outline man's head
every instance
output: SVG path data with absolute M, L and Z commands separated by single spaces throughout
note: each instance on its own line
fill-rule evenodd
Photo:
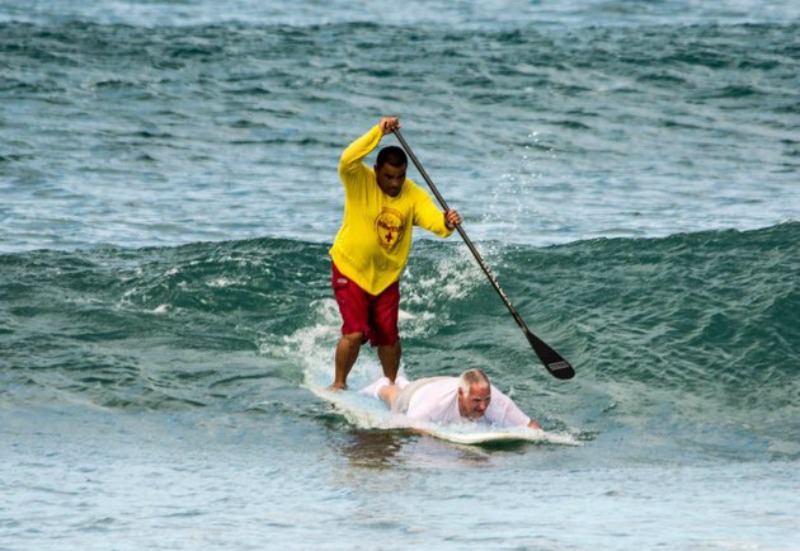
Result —
M 475 368 L 465 371 L 460 377 L 458 391 L 458 403 L 459 411 L 461 416 L 472 420 L 480 419 L 485 413 L 491 400 L 491 386 L 488 377 L 480 370 Z
M 406 177 L 407 165 L 407 158 L 405 152 L 400 148 L 396 146 L 389 146 L 380 150 L 374 168 L 378 185 L 384 193 L 392 197 L 399 195 Z

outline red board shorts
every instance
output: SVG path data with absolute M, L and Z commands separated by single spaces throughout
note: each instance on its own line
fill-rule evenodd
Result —
M 399 340 L 398 321 L 400 294 L 399 289 L 399 282 L 396 281 L 378 295 L 369 294 L 354 282 L 342 274 L 332 262 L 332 286 L 343 322 L 341 331 L 343 335 L 358 332 L 364 333 L 363 342 L 369 340 L 372 346 L 394 345 Z

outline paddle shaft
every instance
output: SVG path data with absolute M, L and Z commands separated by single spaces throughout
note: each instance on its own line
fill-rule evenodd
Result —
M 459 223 L 456 229 L 481 268 L 508 309 L 514 319 L 545 366 L 551 374 L 560 379 L 567 379 L 574 376 L 574 371 L 570 364 L 565 360 L 547 344 L 532 333 L 498 282 L 496 277 L 489 268 L 484 259 Z M 445 211 L 450 210 L 449 206 L 406 141 L 399 129 L 395 129 L 394 134 L 418 170 Z

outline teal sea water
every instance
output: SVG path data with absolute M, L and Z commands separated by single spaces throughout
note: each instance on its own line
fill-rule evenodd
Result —
M 800 547 L 800 320 L 800 111 L 800 9 L 792 2 L 522 2 L 412 2 L 400 9 L 390 3 L 236 2 L 0 2 L 0 496 L 0 549 L 611 549 L 792 550 Z M 481 448 L 461 447 L 404 432 L 366 429 L 346 421 L 306 387 L 330 373 L 339 320 L 329 287 L 328 248 L 341 220 L 342 194 L 335 168 L 341 150 L 386 113 L 400 114 L 409 140 L 530 328 L 575 364 L 576 379 L 559 382 L 546 373 L 462 242 L 419 235 L 402 283 L 403 368 L 411 378 L 452 373 L 477 364 L 549 431 L 570 436 L 578 445 L 547 443 Z M 353 376 L 365 380 L 380 371 L 374 353 L 365 349 Z

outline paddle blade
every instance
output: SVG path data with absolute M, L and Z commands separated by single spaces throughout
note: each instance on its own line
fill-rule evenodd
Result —
M 576 374 L 571 364 L 546 343 L 537 337 L 529 330 L 525 329 L 524 331 L 527 338 L 537 355 L 551 375 L 559 379 L 571 379 Z

